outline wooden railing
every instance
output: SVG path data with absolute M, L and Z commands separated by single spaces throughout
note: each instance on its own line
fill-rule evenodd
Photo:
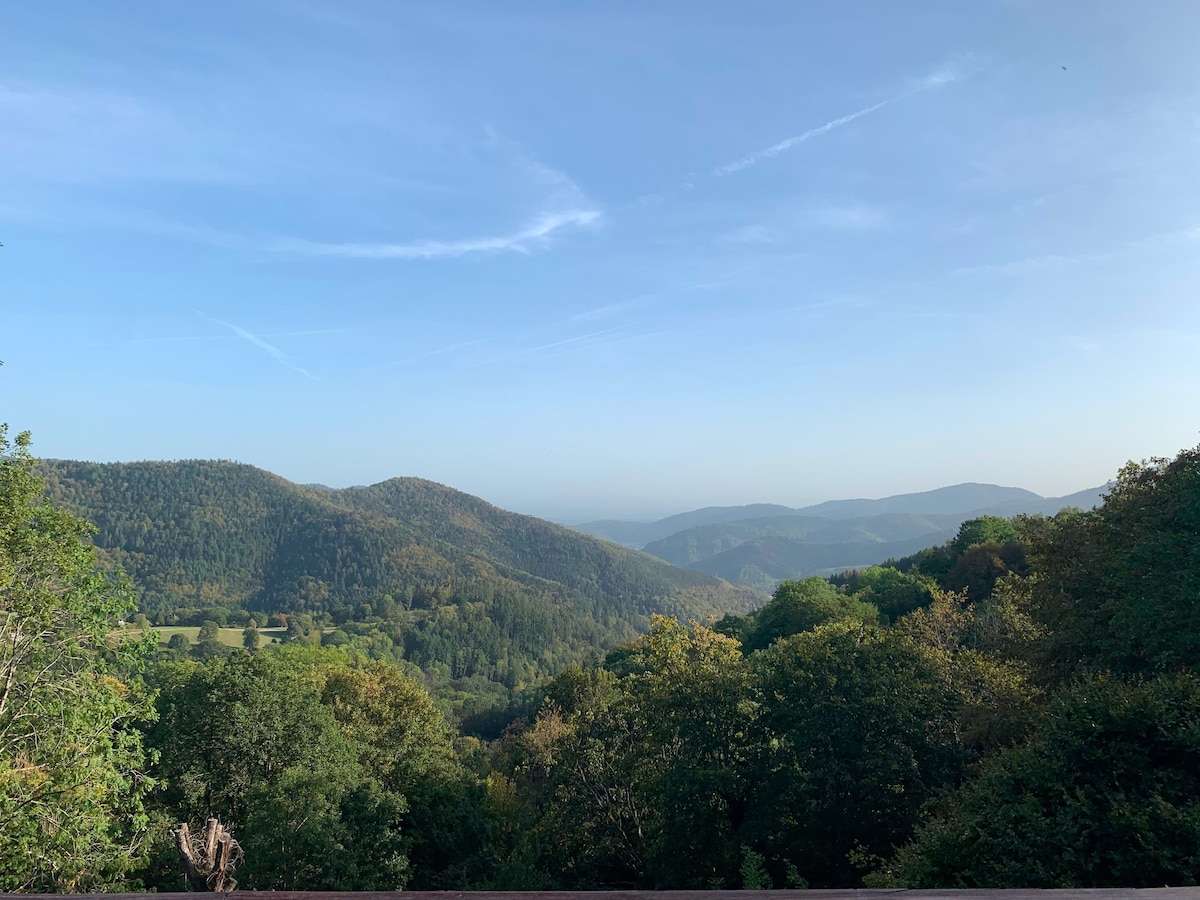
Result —
M 969 890 L 951 889 L 929 890 L 891 889 L 831 890 L 702 891 L 486 892 L 389 892 L 243 891 L 183 894 L 54 894 L 55 900 L 159 900 L 164 898 L 188 896 L 201 900 L 221 898 L 225 900 L 419 900 L 952 900 L 959 897 L 968 900 L 1200 900 L 1200 886 L 1144 889 Z M 29 895 L 0 895 L 0 897 L 29 897 Z

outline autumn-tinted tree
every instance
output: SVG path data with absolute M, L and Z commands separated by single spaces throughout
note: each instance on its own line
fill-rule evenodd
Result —
M 573 675 L 551 693 L 565 696 L 568 712 L 552 701 L 536 722 L 532 733 L 553 738 L 542 743 L 547 785 L 545 807 L 537 827 L 543 839 L 546 864 L 560 887 L 639 886 L 662 888 L 693 888 L 724 884 L 739 886 L 740 849 L 734 836 L 744 814 L 747 721 L 750 715 L 748 672 L 736 641 L 701 626 L 684 626 L 671 619 L 656 618 L 648 635 L 610 655 L 608 663 L 622 677 Z
M 422 685 L 392 665 L 376 663 L 364 668 L 336 667 L 322 675 L 321 699 L 334 715 L 365 769 L 391 795 L 403 798 L 405 810 L 398 825 L 411 868 L 411 886 L 415 889 L 466 888 L 486 878 L 490 861 L 482 857 L 486 840 L 486 791 L 477 778 L 463 769 L 454 752 L 452 731 Z
M 133 605 L 127 581 L 98 572 L 87 523 L 44 502 L 24 433 L 10 444 L 6 427 L 0 424 L 0 890 L 85 891 L 119 888 L 140 856 L 139 844 L 146 824 L 142 799 L 149 785 L 144 773 L 147 761 L 137 727 L 153 713 L 145 694 L 129 677 L 150 648 L 145 641 L 133 644 L 112 636 L 117 624 Z
M 150 731 L 151 744 L 161 753 L 159 769 L 165 784 L 157 799 L 161 808 L 180 820 L 201 821 L 214 815 L 233 827 L 247 856 L 238 876 L 243 887 L 261 889 L 396 889 L 407 880 L 408 864 L 400 828 L 406 802 L 367 774 L 329 706 L 323 704 L 313 677 L 279 650 L 237 655 L 202 666 L 167 664 L 157 674 L 159 721 Z M 172 887 L 176 880 L 167 877 L 161 886 Z

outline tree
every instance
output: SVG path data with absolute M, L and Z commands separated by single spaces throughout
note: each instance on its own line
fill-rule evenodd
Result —
M 1088 678 L 1066 690 L 1052 704 L 1031 740 L 985 759 L 978 777 L 940 802 L 936 817 L 921 827 L 914 842 L 899 854 L 895 869 L 900 881 L 909 887 L 968 888 L 1140 887 L 1196 884 L 1200 877 L 1200 780 L 1200 679 L 1193 675 L 1173 675 L 1127 685 L 1109 677 Z
M 777 639 L 809 630 L 825 622 L 840 619 L 849 619 L 870 623 L 877 622 L 879 614 L 877 608 L 868 602 L 839 593 L 827 580 L 815 576 L 801 580 L 789 580 L 781 583 L 768 604 L 751 616 L 751 623 L 742 642 L 747 650 L 764 649 Z
M 744 835 L 765 856 L 778 881 L 801 879 L 815 887 L 852 887 L 911 836 L 923 806 L 939 789 L 958 783 L 967 761 L 955 735 L 954 700 L 934 657 L 903 634 L 851 621 L 838 621 L 780 641 L 751 659 L 758 676 L 762 708 L 755 745 L 761 749 Z
M 384 791 L 403 800 L 404 812 L 400 825 L 414 889 L 462 888 L 481 875 L 485 822 L 482 808 L 486 794 L 476 778 L 465 772 L 454 754 L 452 731 L 423 686 L 392 664 L 374 663 L 362 668 L 330 667 L 322 676 L 321 701 L 330 709 L 356 751 L 359 762 Z
M 950 543 L 950 548 L 955 556 L 960 556 L 972 546 L 989 543 L 1001 545 L 1019 540 L 1019 533 L 1011 520 L 996 516 L 987 515 L 963 521 L 955 537 Z
M 566 672 L 548 692 L 550 699 L 528 736 L 530 744 L 550 735 L 541 750 L 549 797 L 537 829 L 544 838 L 547 866 L 562 886 L 587 887 L 637 884 L 658 888 L 698 888 L 741 883 L 742 852 L 735 835 L 745 803 L 744 771 L 746 722 L 751 714 L 747 669 L 736 641 L 699 625 L 684 626 L 672 619 L 655 616 L 649 634 L 609 655 L 607 665 L 623 676 L 617 681 L 606 671 L 589 678 L 578 670 Z
M 1109 670 L 1130 675 L 1200 667 L 1200 619 L 1195 612 L 1200 590 L 1200 449 L 1182 450 L 1175 458 L 1128 464 L 1122 469 L 1100 508 L 1086 513 L 1068 512 L 1054 518 L 1026 520 L 1025 527 L 1031 542 L 1031 554 L 1038 574 L 1030 601 L 1033 614 L 1048 631 L 1043 662 L 1061 680 L 1081 672 Z
M 168 650 L 176 657 L 183 657 L 187 656 L 191 648 L 191 644 L 187 637 L 181 632 L 175 632 L 168 641 L 167 646 Z
M 871 566 L 853 573 L 849 580 L 849 587 L 854 598 L 874 605 L 889 621 L 932 604 L 937 586 L 933 579 L 915 572 L 901 572 L 892 567 Z
M 253 622 L 245 628 L 242 635 L 243 641 L 243 647 L 248 651 L 252 653 L 258 649 L 260 639 L 260 635 L 255 624 Z
M 97 571 L 88 523 L 44 502 L 25 432 L 10 445 L 6 426 L 0 425 L 0 890 L 90 891 L 119 889 L 138 858 L 145 824 L 143 797 L 149 784 L 144 774 L 147 760 L 136 726 L 153 714 L 146 694 L 131 677 L 155 644 L 152 634 L 133 642 L 113 632 L 133 604 L 128 581 Z
M 322 703 L 312 669 L 278 649 L 251 654 L 237 654 L 200 666 L 193 663 L 164 665 L 156 674 L 160 720 L 149 732 L 151 744 L 162 751 L 159 769 L 166 783 L 155 799 L 179 821 L 200 822 L 214 815 L 234 829 L 247 857 L 238 874 L 244 887 L 259 889 L 398 889 L 407 880 L 408 864 L 400 828 L 406 803 L 364 772 L 351 741 L 345 737 L 331 709 Z M 178 886 L 178 878 L 160 878 L 157 887 Z

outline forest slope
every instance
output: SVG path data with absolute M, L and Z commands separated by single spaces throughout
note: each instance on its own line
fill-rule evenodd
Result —
M 424 668 L 439 664 L 454 678 L 478 676 L 516 686 L 631 637 L 656 613 L 698 618 L 751 609 L 763 599 L 749 590 L 528 516 L 506 512 L 470 495 L 417 478 L 397 478 L 371 487 L 340 490 L 298 485 L 252 466 L 220 461 L 150 462 L 101 464 L 59 460 L 40 464 L 50 499 L 97 524 L 95 543 L 104 557 L 133 577 L 141 611 L 162 625 L 219 617 L 220 608 L 305 616 L 345 630 L 333 639 L 358 642 L 374 656 L 405 659 Z

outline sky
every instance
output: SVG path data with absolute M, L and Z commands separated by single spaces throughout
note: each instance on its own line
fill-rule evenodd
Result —
M 882 496 L 967 481 L 1017 485 L 1054 497 L 1106 482 L 1127 460 L 1172 455 L 1200 439 L 1200 3 L 1043 0 L 915 2 L 378 2 L 283 0 L 189 3 L 53 1 L 3 4 L 0 51 L 0 421 L 32 433 L 37 456 L 97 460 L 219 458 L 251 463 L 298 482 L 345 486 L 411 474 L 454 486 L 512 510 L 563 519 L 657 516 L 701 506 Z

